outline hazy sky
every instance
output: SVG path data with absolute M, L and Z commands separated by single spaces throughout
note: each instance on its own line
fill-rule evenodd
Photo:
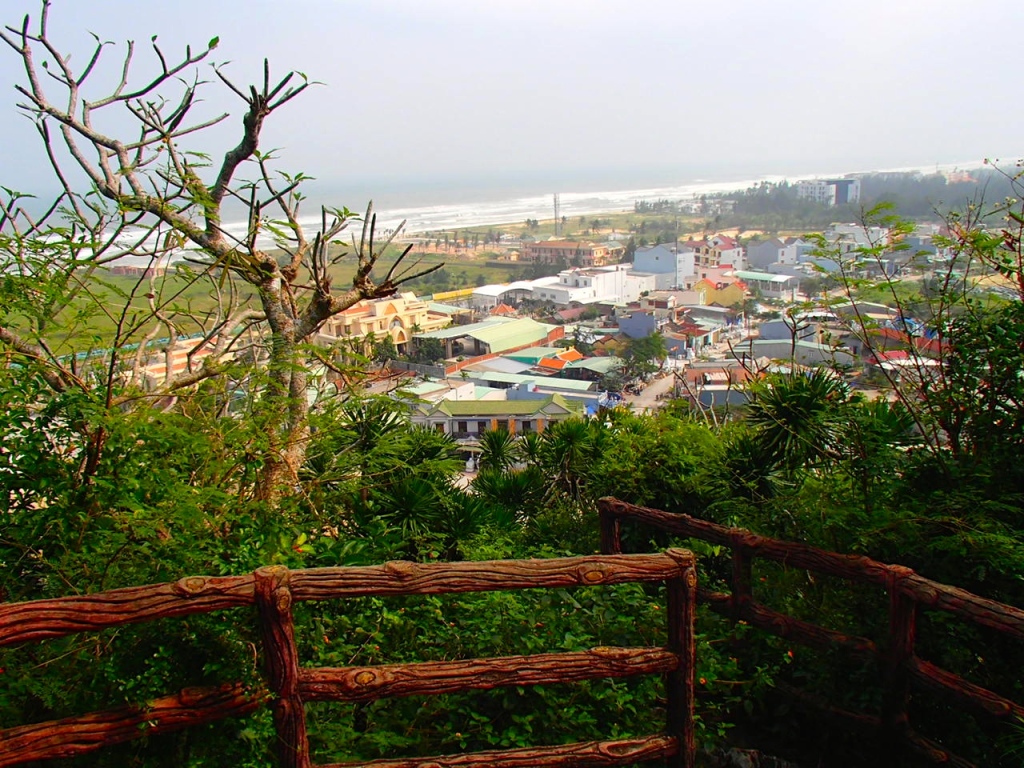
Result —
M 232 61 L 227 71 L 243 84 L 259 76 L 262 58 L 268 56 L 275 71 L 299 70 L 322 83 L 271 119 L 262 146 L 281 148 L 285 166 L 333 183 L 488 177 L 493 180 L 624 175 L 747 176 L 852 170 L 1024 156 L 1017 34 L 1024 24 L 1024 4 L 1016 0 L 862 0 L 858 3 L 746 0 L 334 0 L 54 0 L 50 24 L 54 39 L 83 63 L 91 31 L 118 44 L 131 37 L 140 43 L 139 62 L 149 59 L 143 43 L 156 33 L 168 55 L 219 35 L 214 61 Z M 13 84 L 22 80 L 16 55 L 4 46 L 0 52 L 0 80 L 2 84 L 0 184 L 16 187 L 39 177 L 43 157 L 28 120 L 16 116 Z M 8 25 L 39 9 L 36 0 L 3 0 L 0 17 Z M 238 111 L 238 99 L 211 84 L 204 108 Z M 209 139 L 207 150 L 221 152 L 233 136 L 227 129 Z M 118 49 L 106 52 L 113 65 Z

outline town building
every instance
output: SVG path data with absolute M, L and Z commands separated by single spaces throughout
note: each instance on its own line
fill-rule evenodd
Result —
M 540 433 L 551 423 L 572 417 L 583 412 L 583 404 L 569 400 L 558 394 L 551 394 L 539 399 L 509 400 L 482 400 L 468 401 L 444 400 L 434 403 L 417 403 L 412 407 L 411 422 L 451 435 L 459 440 L 476 440 L 486 431 L 503 429 L 513 434 Z
M 620 244 L 601 244 L 584 241 L 551 240 L 523 243 L 521 260 L 544 264 L 565 265 L 576 267 L 585 267 L 602 266 L 616 262 L 621 257 L 623 250 Z
M 461 356 L 469 358 L 504 352 L 553 341 L 564 336 L 564 327 L 540 323 L 530 318 L 519 318 L 493 317 L 483 322 L 453 327 L 417 334 L 417 338 L 432 338 L 440 340 L 444 346 L 446 358 Z
M 361 301 L 333 317 L 325 323 L 318 335 L 319 340 L 324 343 L 333 343 L 341 339 L 354 339 L 368 342 L 390 337 L 399 353 L 404 353 L 414 333 L 431 332 L 447 327 L 452 320 L 449 315 L 433 310 L 427 302 L 417 298 L 411 291 L 387 298 Z
M 744 282 L 749 290 L 758 293 L 765 298 L 793 302 L 797 300 L 796 296 L 799 285 L 798 279 L 790 275 L 776 274 L 748 271 L 736 271 L 735 276 Z
M 860 198 L 860 179 L 818 179 L 797 182 L 796 189 L 798 197 L 830 206 L 842 205 L 859 202 Z
M 637 248 L 634 254 L 633 269 L 634 273 L 645 273 L 658 275 L 655 290 L 663 290 L 686 287 L 694 281 L 697 254 L 693 248 L 671 243 L 662 244 Z

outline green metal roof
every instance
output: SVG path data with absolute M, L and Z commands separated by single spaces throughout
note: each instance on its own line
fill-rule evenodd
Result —
M 402 391 L 418 397 L 439 391 L 447 387 L 447 383 L 437 380 L 430 380 L 428 381 L 418 381 L 414 384 L 412 384 L 401 387 Z
M 735 271 L 735 276 L 741 280 L 748 281 L 756 281 L 778 283 L 784 283 L 796 280 L 793 276 L 751 271 Z
M 434 338 L 442 340 L 456 338 L 464 336 L 475 336 L 477 331 L 489 328 L 493 326 L 507 324 L 515 321 L 511 318 L 495 317 L 482 322 L 464 325 L 458 325 L 435 331 L 417 334 L 416 338 Z
M 463 401 L 446 400 L 439 403 L 432 413 L 442 413 L 454 417 L 486 417 L 542 415 L 545 409 L 552 404 L 563 410 L 575 413 L 581 410 L 582 403 L 574 403 L 557 394 L 553 394 L 546 398 L 533 400 Z
M 513 318 L 495 317 L 479 323 L 451 327 L 427 333 L 416 334 L 417 338 L 432 338 L 444 340 L 467 336 L 475 339 L 488 346 L 493 353 L 524 346 L 546 339 L 547 334 L 557 326 L 540 323 L 529 318 Z
M 474 331 L 469 335 L 488 346 L 493 354 L 546 339 L 548 334 L 555 326 L 540 323 L 529 318 L 520 318 L 507 323 L 484 328 Z
M 535 364 L 542 359 L 556 356 L 560 353 L 565 351 L 564 348 L 550 347 L 531 347 L 529 348 L 504 354 L 503 357 L 509 358 L 514 360 L 527 362 Z

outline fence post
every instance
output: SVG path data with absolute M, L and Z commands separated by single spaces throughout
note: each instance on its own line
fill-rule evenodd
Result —
M 732 617 L 734 621 L 741 619 L 746 615 L 749 605 L 752 601 L 752 564 L 746 539 L 750 535 L 744 531 L 732 536 L 732 594 L 731 599 Z
M 678 668 L 666 675 L 667 697 L 666 727 L 668 735 L 678 739 L 679 749 L 676 755 L 668 759 L 667 768 L 692 768 L 695 764 L 694 704 L 695 698 L 695 659 L 696 653 L 694 627 L 696 604 L 697 573 L 691 554 L 686 552 L 686 561 L 680 563 L 680 570 L 677 576 L 666 580 L 667 593 L 668 649 L 678 655 L 680 662 Z M 669 550 L 667 554 L 672 555 L 679 550 Z
M 600 546 L 602 554 L 622 554 L 621 537 L 621 521 L 611 508 L 602 500 L 598 500 L 600 535 Z
M 916 633 L 917 603 L 900 589 L 900 583 L 905 576 L 914 573 L 910 568 L 899 566 L 889 566 L 886 581 L 889 594 L 889 633 L 887 645 L 883 657 L 883 685 L 881 715 L 882 741 L 887 765 L 900 766 L 908 723 L 907 705 L 909 694 L 909 675 L 908 662 L 913 658 Z
M 277 749 L 280 768 L 311 768 L 304 707 L 298 692 L 298 658 L 294 635 L 289 570 L 281 565 L 259 568 L 255 573 L 255 596 L 260 622 L 260 632 L 264 647 L 266 672 L 270 689 L 277 696 L 273 703 L 273 717 L 278 740 Z

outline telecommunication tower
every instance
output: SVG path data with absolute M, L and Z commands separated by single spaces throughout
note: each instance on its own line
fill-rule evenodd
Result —
M 559 195 L 556 191 L 553 196 L 554 209 L 555 231 L 556 237 L 560 237 L 562 233 L 562 228 L 560 210 L 560 202 Z

